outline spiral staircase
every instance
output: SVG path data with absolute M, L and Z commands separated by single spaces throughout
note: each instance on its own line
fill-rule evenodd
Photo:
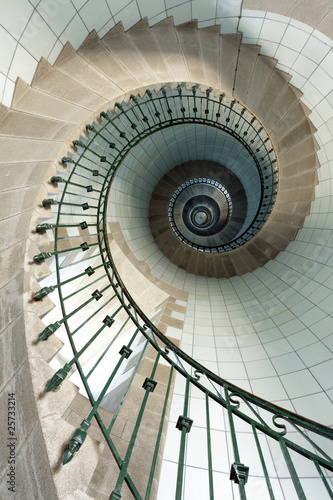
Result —
M 53 65 L 41 58 L 31 84 L 17 80 L 11 110 L 2 105 L 1 138 L 3 154 L 25 193 L 4 202 L 4 214 L 20 213 L 29 202 L 35 207 L 16 226 L 17 239 L 29 229 L 27 244 L 19 243 L 17 253 L 7 253 L 9 273 L 25 255 L 23 284 L 24 316 L 15 327 L 26 331 L 32 387 L 37 409 L 29 424 L 38 437 L 31 451 L 30 475 L 36 478 L 35 498 L 89 499 L 148 498 L 220 498 L 222 490 L 227 498 L 313 498 L 313 491 L 318 491 L 321 498 L 332 498 L 332 429 L 258 397 L 226 380 L 180 348 L 179 331 L 183 330 L 185 313 L 191 306 L 188 292 L 162 278 L 153 266 L 173 265 L 187 273 L 211 279 L 235 279 L 269 264 L 294 240 L 311 210 L 319 166 L 315 130 L 299 91 L 289 83 L 291 76 L 276 68 L 277 61 L 260 54 L 260 46 L 244 44 L 240 34 L 221 35 L 218 25 L 199 29 L 196 20 L 175 26 L 172 17 L 151 26 L 145 18 L 126 31 L 119 22 L 101 39 L 94 30 L 76 51 L 68 42 Z M 29 394 L 29 376 L 26 372 L 17 383 L 19 394 Z M 21 287 L 19 277 L 11 282 L 10 300 L 14 303 Z M 4 226 L 3 238 L 12 237 L 10 223 Z M 19 498 L 28 498 L 20 482 Z M 42 175 L 43 185 L 30 189 Z

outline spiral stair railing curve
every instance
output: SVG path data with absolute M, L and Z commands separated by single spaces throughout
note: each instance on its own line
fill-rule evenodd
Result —
M 197 95 L 195 87 L 187 93 L 179 85 L 176 93 L 164 90 L 155 96 L 148 90 L 144 99 L 132 95 L 132 105 L 116 104 L 118 111 L 112 116 L 102 112 L 103 125 L 88 125 L 89 139 L 74 141 L 77 148 L 77 156 L 64 157 L 63 161 L 67 166 L 67 174 L 52 178 L 51 182 L 59 184 L 59 201 L 52 198 L 43 201 L 43 206 L 52 206 L 55 213 L 55 223 L 51 220 L 36 227 L 37 232 L 54 229 L 54 251 L 42 252 L 33 258 L 36 263 L 53 258 L 56 270 L 56 283 L 35 293 L 33 298 L 37 301 L 57 290 L 59 295 L 62 317 L 39 333 L 38 341 L 45 341 L 60 328 L 65 328 L 74 355 L 47 383 L 46 392 L 59 390 L 62 382 L 76 368 L 91 405 L 89 413 L 74 434 L 64 453 L 63 464 L 68 463 L 83 445 L 92 419 L 96 419 L 119 469 L 119 474 L 110 496 L 112 500 L 120 499 L 125 482 L 135 499 L 152 499 L 152 485 L 156 472 L 163 431 L 175 373 L 184 378 L 183 412 L 179 416 L 176 427 L 180 430 L 179 455 L 175 499 L 181 499 L 183 494 L 186 448 L 193 422 L 189 409 L 190 392 L 194 387 L 201 392 L 204 402 L 206 421 L 206 450 L 209 487 L 206 498 L 217 498 L 214 476 L 215 466 L 211 430 L 212 404 L 225 409 L 227 425 L 231 438 L 231 456 L 230 479 L 238 486 L 240 499 L 247 499 L 246 484 L 251 473 L 251 463 L 243 463 L 244 446 L 239 442 L 238 421 L 244 421 L 251 430 L 254 445 L 252 454 L 257 454 L 266 487 L 267 499 L 279 498 L 274 491 L 266 449 L 263 445 L 264 436 L 278 443 L 297 496 L 300 500 L 308 498 L 298 457 L 306 458 L 314 475 L 328 498 L 333 498 L 332 476 L 333 464 L 331 453 L 333 430 L 271 403 L 244 390 L 221 378 L 186 354 L 161 332 L 137 305 L 121 279 L 111 253 L 108 238 L 107 203 L 112 181 L 128 151 L 148 135 L 178 123 L 202 123 L 213 126 L 207 116 L 211 110 L 218 114 L 224 105 L 229 126 L 238 124 L 233 133 L 240 141 L 239 128 L 251 138 L 251 133 L 260 135 L 262 128 L 244 107 L 244 112 L 232 111 L 236 101 L 223 104 L 223 94 L 217 99 L 210 99 L 209 90 L 203 95 Z M 130 467 L 131 459 L 147 404 L 158 383 L 154 378 L 161 362 L 168 368 L 155 444 L 148 469 L 145 490 L 137 486 Z M 112 430 L 134 379 L 149 348 L 156 354 L 150 374 L 143 382 L 144 394 L 129 443 L 125 453 L 120 452 L 112 436 Z M 103 418 L 100 410 L 117 377 L 123 373 L 135 350 L 136 358 L 121 397 L 108 422 Z M 243 137 L 244 145 L 254 158 L 259 170 L 270 164 L 270 202 L 273 202 L 277 183 L 276 160 L 268 137 L 260 138 L 265 154 L 260 153 L 262 160 L 258 160 Z M 112 348 L 121 339 L 124 332 L 128 332 L 118 360 L 108 365 L 109 372 L 105 373 L 105 361 Z M 81 361 L 97 339 L 103 338 L 103 348 L 88 366 Z M 78 246 L 72 246 L 72 236 L 63 237 L 63 230 L 78 232 L 82 241 Z M 182 116 L 175 118 L 170 102 L 177 98 L 182 104 L 179 109 Z M 194 103 L 191 116 L 186 117 L 182 98 Z M 246 131 L 240 123 L 243 115 L 249 116 Z M 94 384 L 102 375 L 105 382 L 96 388 Z M 261 174 L 261 180 L 265 189 L 268 180 Z M 80 305 L 71 307 L 73 296 Z M 65 263 L 69 255 L 74 255 L 74 260 Z M 88 258 L 81 258 L 83 252 L 87 252 Z M 111 154 L 105 155 L 106 148 Z

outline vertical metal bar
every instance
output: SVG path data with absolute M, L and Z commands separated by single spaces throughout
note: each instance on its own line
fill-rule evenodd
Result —
M 71 332 L 71 336 L 72 336 L 84 326 L 96 315 L 113 300 L 116 296 L 117 295 L 114 295 L 106 302 L 92 314 L 82 323 L 74 330 Z
M 227 404 L 228 417 L 229 421 L 231 435 L 233 448 L 234 452 L 234 457 L 236 462 L 240 462 L 240 458 L 239 453 L 237 441 L 235 428 L 233 420 L 232 410 L 231 408 L 229 394 L 228 387 L 225 383 L 224 387 L 225 397 Z
M 262 451 L 259 439 L 256 428 L 253 422 L 252 423 L 252 427 L 255 440 L 263 470 L 266 482 L 270 497 L 271 500 L 275 500 L 275 498 L 270 480 L 267 469 L 264 457 Z
M 106 277 L 103 275 L 101 275 L 101 276 L 91 281 L 86 285 L 76 290 L 70 294 L 64 297 L 63 296 L 63 300 L 67 300 L 68 299 L 87 288 L 101 280 Z M 83 275 L 86 275 L 86 273 L 83 273 Z
M 89 413 L 89 414 L 86 420 L 90 422 L 98 409 L 98 407 L 100 404 L 104 396 L 120 366 L 126 354 L 122 354 L 120 359 L 117 364 L 106 383 L 101 392 L 98 398 L 95 402 Z
M 231 435 L 234 454 L 235 462 L 240 464 L 240 458 L 237 441 L 236 433 L 234 424 L 233 417 L 228 388 L 227 384 L 225 384 L 224 387 L 225 394 L 225 398 L 227 405 L 228 416 Z M 245 485 L 243 478 L 239 478 L 239 489 L 241 500 L 246 500 Z
M 148 482 L 145 498 L 145 500 L 149 500 L 150 498 L 152 485 L 155 471 L 160 444 L 165 417 L 172 379 L 174 367 L 173 363 L 171 366 L 169 378 L 167 386 L 163 408 L 161 416 L 159 428 L 156 442 L 155 449 L 152 461 L 152 464 L 149 477 Z
M 99 358 L 86 376 L 86 378 L 87 380 L 98 365 L 110 348 L 113 344 L 116 339 L 117 339 L 119 335 L 130 319 L 130 317 L 128 317 L 125 321 L 121 328 L 120 328 L 116 334 L 112 339 Z
M 150 101 L 153 105 L 153 106 L 155 113 L 154 112 L 155 118 L 156 116 L 161 124 L 160 112 L 157 109 L 156 107 L 155 100 L 153 99 L 151 91 L 147 90 L 146 92 L 150 99 Z M 154 122 L 155 123 L 156 123 L 155 119 Z M 140 108 L 141 110 L 141 107 Z
M 116 486 L 112 494 L 111 499 L 113 495 L 115 497 L 120 496 L 122 486 L 125 479 L 127 475 L 127 471 L 129 463 L 134 447 L 141 423 L 143 416 L 150 392 L 154 390 L 150 384 L 147 384 L 145 388 L 145 394 L 141 404 L 140 408 L 135 424 L 128 447 L 121 467 Z M 153 380 L 157 367 L 160 355 L 159 352 L 156 357 L 154 365 L 151 374 L 150 379 Z
M 324 484 L 329 495 L 332 500 L 333 498 L 333 492 L 329 485 L 327 480 L 323 473 L 319 464 L 317 461 L 314 461 L 314 463 Z
M 284 439 L 280 439 L 280 445 L 286 462 L 297 494 L 299 499 L 302 500 L 306 500 L 306 497 L 304 492 L 299 478 L 288 450 L 285 442 Z
M 173 123 L 172 112 L 172 110 L 171 110 L 167 95 L 167 93 L 164 87 L 162 87 L 161 90 L 165 100 L 167 108 L 167 112 L 169 116 L 167 119 L 169 119 L 171 124 Z
M 214 500 L 214 495 L 213 474 L 212 453 L 211 444 L 210 421 L 209 403 L 209 399 L 208 392 L 205 393 L 206 405 L 206 419 L 207 441 L 208 463 L 209 485 L 209 492 L 210 490 L 209 496 L 210 500 Z
M 145 345 L 142 351 L 139 359 L 135 366 L 135 369 L 134 369 L 127 386 L 123 396 L 116 410 L 108 428 L 108 433 L 110 433 L 118 415 L 122 406 L 126 396 L 130 388 L 131 384 L 138 369 L 140 365 L 146 349 L 149 342 L 150 341 L 146 340 Z M 132 341 L 128 344 L 128 348 L 130 345 L 134 340 L 139 330 L 139 328 L 138 328 L 135 333 L 131 340 Z
M 68 362 L 69 365 L 73 365 L 74 363 L 78 361 L 79 358 L 93 342 L 106 327 L 108 325 L 105 323 L 100 329 L 96 332 L 95 333 L 91 338 L 81 349 L 72 360 Z
M 181 430 L 181 439 L 178 466 L 177 480 L 176 495 L 175 500 L 181 500 L 183 487 L 184 466 L 185 452 L 186 438 L 187 430 L 184 425 Z M 183 416 L 187 418 L 188 411 L 189 393 L 189 389 L 190 379 L 188 375 L 187 377 L 184 404 L 183 412 Z
M 79 311 L 89 303 L 94 300 L 95 300 L 93 296 L 90 298 L 74 310 L 70 313 L 67 315 L 63 314 L 66 319 L 67 320 Z M 111 285 L 108 285 L 104 288 L 99 292 L 102 293 L 109 288 L 110 288 Z M 63 298 L 62 301 L 63 303 Z
M 133 131 L 134 134 L 134 130 L 138 136 L 138 131 L 136 131 L 137 126 L 138 125 L 134 123 L 123 107 L 120 103 L 116 102 L 115 105 L 115 106 L 119 108 L 121 112 L 120 116 L 119 114 L 118 116 L 121 122 L 122 122 L 121 118 L 123 115 L 127 119 L 130 124 L 130 126 Z

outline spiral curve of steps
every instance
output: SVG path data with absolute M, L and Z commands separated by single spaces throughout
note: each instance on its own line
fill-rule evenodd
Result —
M 221 267 L 224 278 L 246 273 L 276 257 L 295 237 L 309 211 L 317 178 L 318 161 L 316 155 L 317 145 L 313 135 L 315 130 L 308 118 L 309 111 L 300 100 L 301 94 L 289 82 L 289 76 L 275 68 L 276 61 L 259 54 L 259 47 L 242 44 L 240 35 L 220 35 L 219 27 L 199 28 L 195 20 L 175 27 L 171 17 L 150 28 L 146 18 L 125 32 L 120 22 L 101 39 L 92 31 L 77 52 L 68 42 L 52 67 L 44 58 L 40 61 L 31 86 L 18 79 L 11 110 L 1 105 L 1 146 L 8 163 L 21 162 L 16 172 L 23 183 L 43 174 L 44 184 L 39 191 L 27 189 L 25 199 L 16 198 L 17 207 L 22 207 L 29 199 L 33 203 L 49 196 L 59 196 L 58 188 L 48 183 L 50 176 L 66 172 L 66 166 L 61 163 L 61 157 L 77 152 L 71 145 L 72 140 L 80 135 L 87 137 L 85 123 L 100 122 L 99 113 L 108 109 L 114 112 L 116 100 L 129 105 L 131 94 L 143 95 L 146 88 L 160 93 L 161 83 L 188 83 L 205 88 L 221 89 L 230 97 L 245 105 L 264 125 L 273 143 L 278 159 L 279 190 L 275 209 L 256 241 L 226 257 Z M 57 469 L 58 453 L 63 443 L 48 448 L 49 458 L 57 491 L 50 493 L 50 498 L 67 498 L 68 490 L 74 496 L 79 481 L 85 491 L 103 462 L 101 440 L 96 426 L 81 452 L 80 463 L 74 464 L 75 472 Z M 82 407 L 75 412 L 77 402 L 84 403 L 74 384 L 66 382 L 65 391 L 51 399 L 38 401 L 40 419 L 52 413 L 52 422 L 45 419 L 41 426 L 45 437 L 52 435 L 52 429 L 56 425 L 65 440 L 70 437 Z M 53 336 L 46 346 L 37 346 L 34 357 L 30 362 L 35 394 L 42 393 L 44 380 L 54 373 L 48 362 L 62 349 L 62 341 Z M 25 310 L 27 341 L 31 343 L 44 326 L 39 318 L 47 314 L 55 306 L 49 297 L 41 303 L 29 302 Z M 24 290 L 27 296 L 39 289 L 38 280 L 51 272 L 45 262 L 37 268 L 30 267 L 25 279 Z M 50 251 L 54 248 L 52 237 L 31 233 L 27 250 L 28 260 L 40 251 Z M 35 204 L 32 220 L 29 215 L 20 230 L 24 231 L 51 217 L 49 211 Z M 64 229 L 61 236 L 75 247 L 81 244 L 81 235 L 74 236 Z M 203 274 L 210 276 L 216 272 L 215 264 L 207 261 Z M 192 272 L 199 272 L 197 262 L 193 260 Z M 4 237 L 11 232 L 9 224 L 4 230 Z M 96 480 L 91 487 L 91 493 L 97 486 Z M 175 177 L 171 175 L 167 180 L 174 181 Z M 158 228 L 160 221 L 155 221 Z

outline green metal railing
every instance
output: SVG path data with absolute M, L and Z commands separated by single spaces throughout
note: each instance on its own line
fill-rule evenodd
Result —
M 51 180 L 59 183 L 59 196 L 43 203 L 53 205 L 54 219 L 36 226 L 36 231 L 54 230 L 54 250 L 34 256 L 35 263 L 48 259 L 54 260 L 56 282 L 33 295 L 36 301 L 51 293 L 58 291 L 61 310 L 58 320 L 44 329 L 37 338 L 43 342 L 59 329 L 65 328 L 73 355 L 47 384 L 47 392 L 58 390 L 65 378 L 75 370 L 79 375 L 91 407 L 80 428 L 76 430 L 64 454 L 63 463 L 68 463 L 83 445 L 90 425 L 96 419 L 120 472 L 113 480 L 110 499 L 121 499 L 125 483 L 136 500 L 153 498 L 154 479 L 158 471 L 163 440 L 175 376 L 184 380 L 183 409 L 176 423 L 179 434 L 178 469 L 171 498 L 181 499 L 186 488 L 186 472 L 188 465 L 188 451 L 196 422 L 191 413 L 191 399 L 193 391 L 199 391 L 206 436 L 201 445 L 207 461 L 207 492 L 204 498 L 212 500 L 222 498 L 215 479 L 216 470 L 221 472 L 221 465 L 216 461 L 213 418 L 218 407 L 221 412 L 221 431 L 226 436 L 225 447 L 231 446 L 228 452 L 230 480 L 237 486 L 241 500 L 249 498 L 246 483 L 252 480 L 251 470 L 254 460 L 265 490 L 261 498 L 279 499 L 281 491 L 274 492 L 282 473 L 273 470 L 272 457 L 277 443 L 281 451 L 280 456 L 284 478 L 291 478 L 297 497 L 302 500 L 309 498 L 307 478 L 302 475 L 303 459 L 310 465 L 306 475 L 314 478 L 323 498 L 333 498 L 332 475 L 333 470 L 332 451 L 333 431 L 325 426 L 283 409 L 249 393 L 222 379 L 187 355 L 158 330 L 135 302 L 121 279 L 113 260 L 108 241 L 107 201 L 112 181 L 128 151 L 151 133 L 181 123 L 201 123 L 227 131 L 243 144 L 255 160 L 262 181 L 261 211 L 251 228 L 238 240 L 225 247 L 224 251 L 237 246 L 259 230 L 275 199 L 277 178 L 274 153 L 269 139 L 256 119 L 234 101 L 228 103 L 223 95 L 216 99 L 208 91 L 203 95 L 194 89 L 187 91 L 179 86 L 176 92 L 164 89 L 156 95 L 148 91 L 143 99 L 133 96 L 130 105 L 118 104 L 116 114 L 102 113 L 103 124 L 88 126 L 89 140 L 73 141 L 77 148 L 77 156 L 62 158 L 68 173 Z M 125 451 L 120 451 L 114 429 L 118 419 L 122 417 L 125 403 L 140 377 L 140 369 L 148 353 L 153 362 L 149 374 L 143 381 L 137 416 Z M 138 485 L 136 470 L 143 467 L 134 456 L 140 444 L 139 434 L 147 427 L 146 419 L 152 407 L 160 409 L 153 427 L 154 441 L 150 448 L 150 459 L 144 465 L 145 472 Z M 241 438 L 245 431 L 252 441 L 250 462 L 249 451 Z M 119 380 L 123 383 L 120 393 L 114 389 Z M 162 380 L 158 372 L 162 366 L 164 370 Z M 117 345 L 118 359 L 113 356 Z M 124 342 L 119 350 L 121 338 Z

